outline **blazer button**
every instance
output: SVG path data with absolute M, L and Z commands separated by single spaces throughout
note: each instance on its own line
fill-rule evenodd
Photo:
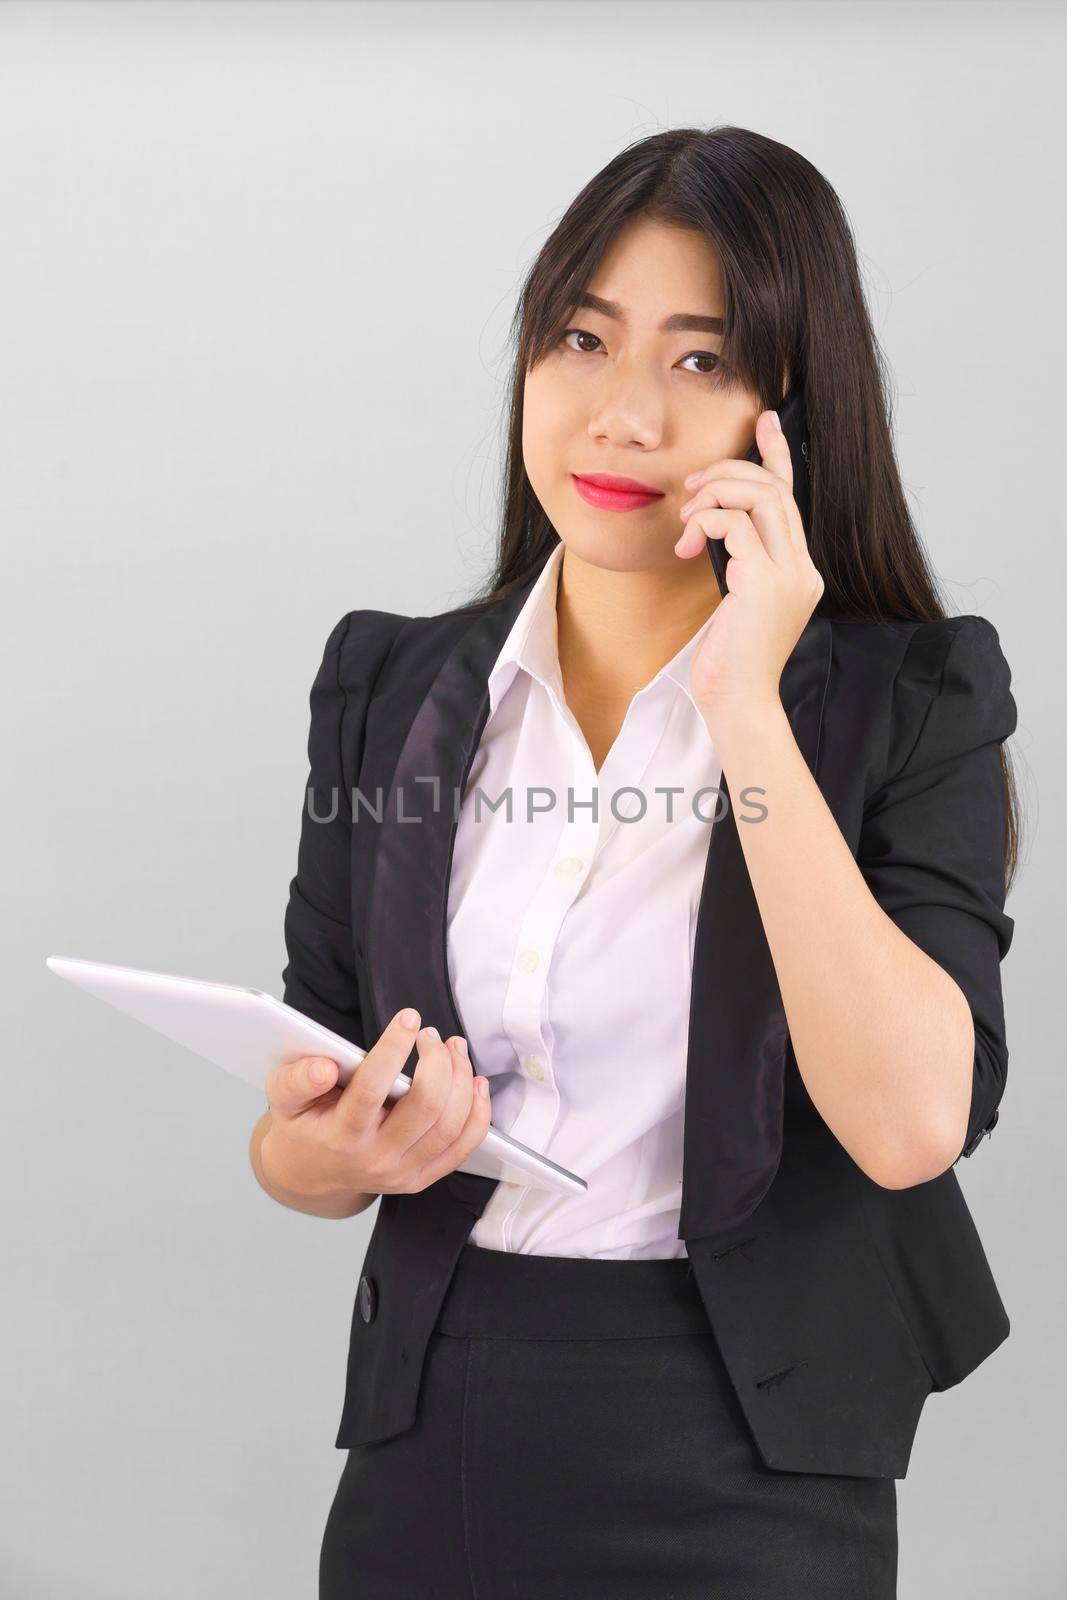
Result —
M 361 1316 L 365 1323 L 370 1323 L 376 1314 L 377 1300 L 376 1286 L 372 1278 L 363 1276 L 359 1282 L 358 1291 L 358 1303 Z

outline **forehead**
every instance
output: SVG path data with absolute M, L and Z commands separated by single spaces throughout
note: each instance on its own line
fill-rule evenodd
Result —
M 679 314 L 707 319 L 722 316 L 724 301 L 719 258 L 712 242 L 700 231 L 638 219 L 624 227 L 608 246 L 588 286 L 588 292 L 600 302 L 609 302 L 623 311 L 627 320 L 656 323 Z

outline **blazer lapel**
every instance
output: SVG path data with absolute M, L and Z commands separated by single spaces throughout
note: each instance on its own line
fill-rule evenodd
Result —
M 477 612 L 473 621 L 459 618 L 463 631 L 451 647 L 436 634 L 423 645 L 416 643 L 401 682 L 374 699 L 360 787 L 372 805 L 381 796 L 383 817 L 373 823 L 374 849 L 370 856 L 367 882 L 354 881 L 354 904 L 366 906 L 361 945 L 374 1014 L 374 1038 L 402 1005 L 412 1005 L 446 1038 L 455 1033 L 468 1037 L 451 991 L 447 963 L 446 924 L 450 871 L 461 796 L 490 709 L 488 677 L 504 641 L 536 578 L 536 574 L 510 596 Z M 496 1181 L 463 1172 L 448 1175 L 455 1188 L 474 1182 L 470 1195 L 486 1203 Z M 405 1071 L 412 1074 L 418 1058 L 414 1050 Z M 477 1071 L 474 1045 L 470 1055 Z
M 406 663 L 403 683 L 383 692 L 371 707 L 381 737 L 369 738 L 359 789 L 372 805 L 380 791 L 383 809 L 365 883 L 354 881 L 354 901 L 366 905 L 361 939 L 377 1034 L 401 1005 L 414 1005 L 443 1035 L 467 1034 L 450 987 L 445 929 L 450 872 L 462 793 L 489 711 L 488 675 L 537 574 L 511 596 L 478 612 L 440 661 L 440 635 L 424 647 L 424 656 Z M 754 1209 L 774 1178 L 781 1152 L 787 1027 L 778 984 L 746 867 L 731 796 L 727 812 L 711 829 L 696 930 L 688 1041 L 683 1176 L 679 1238 L 699 1237 L 737 1224 Z M 830 654 L 830 625 L 818 613 L 810 619 L 783 670 L 780 692 L 794 735 L 813 775 L 816 769 Z M 445 1181 L 456 1198 L 480 1216 L 498 1181 L 474 1172 L 452 1172 Z

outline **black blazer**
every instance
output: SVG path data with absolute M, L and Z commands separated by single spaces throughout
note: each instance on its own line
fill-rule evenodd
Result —
M 1008 1318 L 954 1170 L 907 1190 L 883 1190 L 858 1167 L 815 1111 L 796 1066 L 776 976 L 745 862 L 733 802 L 710 833 L 696 934 L 687 1069 L 680 1231 L 716 1338 L 764 1463 L 779 1470 L 903 1477 L 925 1397 L 960 1382 L 1007 1337 Z M 423 618 L 353 610 L 332 629 L 311 691 L 310 776 L 285 924 L 284 1001 L 350 1040 L 369 1048 L 398 1008 L 412 1004 L 446 1036 L 466 1033 L 449 986 L 445 943 L 448 887 L 460 797 L 489 710 L 488 673 L 534 578 L 503 600 Z M 1014 928 L 1004 909 L 1002 846 L 1005 813 L 998 745 L 1017 725 L 1009 672 L 994 626 L 978 615 L 921 623 L 843 621 L 815 611 L 785 666 L 779 691 L 800 749 L 878 901 L 897 925 L 958 982 L 973 1011 L 976 1043 L 967 1157 L 996 1122 L 1008 1065 L 999 970 Z M 386 1438 L 413 1424 L 426 1346 L 458 1256 L 498 1180 L 455 1171 L 418 1193 L 382 1196 L 355 1297 L 339 1449 Z

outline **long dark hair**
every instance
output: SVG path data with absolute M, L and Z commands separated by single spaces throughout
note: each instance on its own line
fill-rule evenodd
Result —
M 537 572 L 560 539 L 528 483 L 522 452 L 522 408 L 525 374 L 556 347 L 579 294 L 588 286 L 603 255 L 623 226 L 636 218 L 703 232 L 717 251 L 724 292 L 723 361 L 736 380 L 759 396 L 761 409 L 778 406 L 787 376 L 804 387 L 811 453 L 809 550 L 826 586 L 817 608 L 825 614 L 864 619 L 934 620 L 948 614 L 908 509 L 892 442 L 889 372 L 866 307 L 851 227 L 836 191 L 812 164 L 790 147 L 744 127 L 671 129 L 629 144 L 583 187 L 542 246 L 522 286 L 511 330 L 516 349 L 508 412 L 503 518 L 494 569 L 484 585 L 461 609 L 478 609 L 509 596 Z M 1011 763 L 1004 743 L 999 748 L 1007 798 L 1003 865 L 1008 888 L 1018 867 L 1019 806 Z

